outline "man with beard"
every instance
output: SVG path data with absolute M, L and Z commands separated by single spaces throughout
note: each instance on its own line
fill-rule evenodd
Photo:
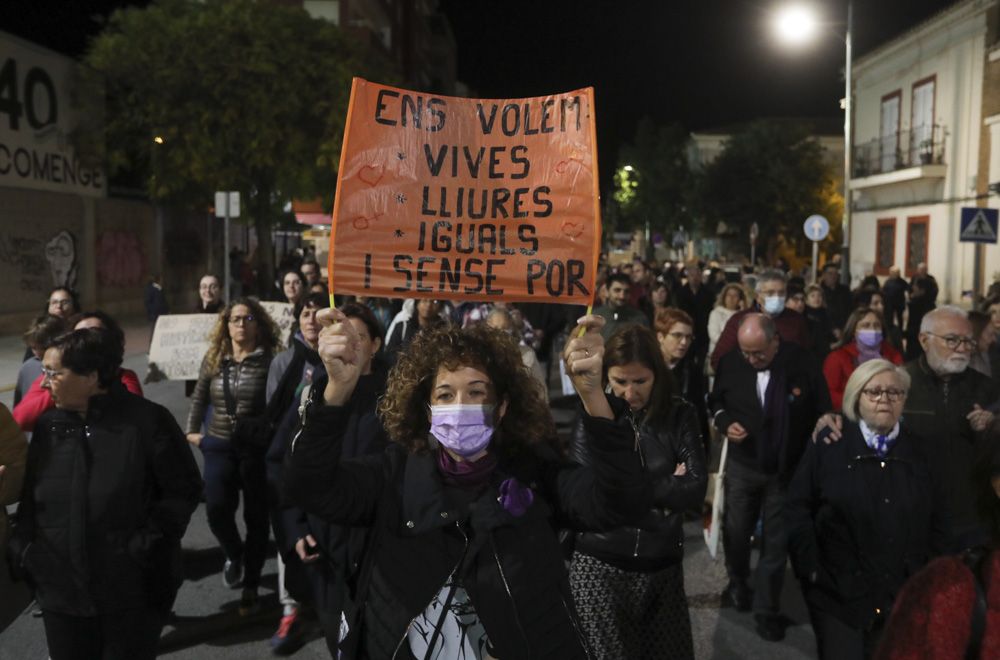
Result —
M 939 448 L 940 465 L 949 496 L 948 509 L 956 550 L 988 541 L 987 518 L 997 504 L 989 480 L 1000 475 L 1000 444 L 995 428 L 994 413 L 987 409 L 998 401 L 998 389 L 991 379 L 968 367 L 976 342 L 965 311 L 951 306 L 943 306 L 927 313 L 921 323 L 919 339 L 924 355 L 904 365 L 911 378 L 911 386 L 902 415 L 914 432 L 932 440 Z

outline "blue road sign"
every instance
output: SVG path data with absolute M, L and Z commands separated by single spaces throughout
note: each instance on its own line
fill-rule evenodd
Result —
M 998 243 L 998 210 L 994 209 L 978 207 L 963 207 L 961 210 L 959 242 L 968 242 L 994 244 Z
M 810 215 L 806 220 L 803 225 L 806 237 L 813 241 L 818 242 L 824 240 L 829 233 L 829 222 L 823 215 Z

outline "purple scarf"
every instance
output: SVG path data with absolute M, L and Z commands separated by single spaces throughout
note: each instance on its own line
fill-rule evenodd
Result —
M 475 461 L 456 461 L 445 449 L 439 449 L 438 454 L 438 468 L 446 485 L 469 489 L 478 488 L 488 483 L 493 472 L 497 465 L 498 461 L 494 453 L 489 452 L 482 457 Z

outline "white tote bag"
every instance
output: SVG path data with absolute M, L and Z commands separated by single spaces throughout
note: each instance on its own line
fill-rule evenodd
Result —
M 722 515 L 724 504 L 724 476 L 727 462 L 728 444 L 728 438 L 724 438 L 719 467 L 715 481 L 710 525 L 703 530 L 705 541 L 710 555 L 714 560 L 717 555 L 722 525 Z

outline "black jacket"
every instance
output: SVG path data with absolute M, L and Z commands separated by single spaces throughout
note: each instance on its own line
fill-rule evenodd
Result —
M 821 440 L 811 444 L 790 485 L 785 508 L 791 559 L 810 606 L 835 616 L 854 628 L 865 629 L 879 619 L 886 618 L 903 583 L 946 546 L 946 520 L 936 463 L 940 453 L 904 425 L 886 459 L 881 459 L 866 444 L 858 425 L 845 419 L 842 440 L 827 444 Z
M 567 574 L 555 531 L 556 521 L 580 528 L 608 528 L 633 522 L 650 508 L 651 490 L 634 447 L 634 436 L 627 421 L 584 418 L 594 462 L 589 469 L 563 461 L 544 446 L 502 458 L 486 491 L 471 504 L 455 505 L 463 498 L 441 480 L 436 451 L 412 454 L 394 444 L 382 455 L 340 461 L 346 426 L 357 398 L 344 407 L 324 406 L 320 393 L 304 413 L 302 426 L 293 443 L 285 473 L 285 493 L 309 512 L 337 523 L 371 528 L 355 595 L 358 614 L 345 645 L 346 657 L 409 657 L 406 633 L 413 618 L 422 613 L 453 571 L 461 565 L 461 580 L 500 658 L 584 658 L 585 644 L 577 626 Z M 502 507 L 498 497 L 499 482 L 512 477 L 534 492 L 533 504 L 518 518 Z
M 74 616 L 88 616 L 146 606 L 169 607 L 182 580 L 180 543 L 203 488 L 198 468 L 180 428 L 166 408 L 129 393 L 116 384 L 109 394 L 92 397 L 85 420 L 76 413 L 52 409 L 38 420 L 29 450 L 26 478 L 10 555 L 34 585 L 41 609 Z
M 945 478 L 944 486 L 949 509 L 949 518 L 956 543 L 954 551 L 987 542 L 989 533 L 989 520 L 997 513 L 998 501 L 990 485 L 991 477 L 1000 475 L 1000 438 L 995 430 L 975 433 L 966 417 L 976 403 L 983 408 L 992 408 L 1000 398 L 1000 392 L 992 379 L 970 368 L 944 382 L 930 370 L 925 355 L 904 365 L 911 378 L 911 384 L 902 415 L 914 432 L 937 446 L 938 469 L 943 471 Z
M 696 360 L 694 352 L 689 350 L 683 359 L 670 370 L 676 386 L 675 390 L 680 396 L 694 407 L 703 444 L 707 454 L 710 440 L 709 434 L 704 367 L 704 363 Z
M 832 408 L 827 384 L 814 357 L 802 347 L 781 340 L 780 348 L 771 365 L 771 388 L 776 387 L 778 372 L 784 372 L 785 390 L 777 394 L 787 398 L 787 433 L 777 458 L 777 473 L 785 483 L 790 480 L 804 451 L 817 419 Z M 757 395 L 757 372 L 746 360 L 738 349 L 725 354 L 719 363 L 712 392 L 709 396 L 709 412 L 717 429 L 724 435 L 732 422 L 739 422 L 749 433 L 742 442 L 729 443 L 729 459 L 759 470 L 769 471 L 762 465 L 762 442 L 782 420 L 777 420 L 764 411 Z
M 695 409 L 690 403 L 675 397 L 666 421 L 655 426 L 647 421 L 636 423 L 634 429 L 649 477 L 653 485 L 653 505 L 646 516 L 635 526 L 622 527 L 602 532 L 582 532 L 576 536 L 575 550 L 627 570 L 655 571 L 680 562 L 683 558 L 683 515 L 685 511 L 700 511 L 707 487 L 706 460 Z M 582 416 L 575 426 L 571 448 L 571 458 L 584 465 L 591 463 Z M 684 476 L 673 476 L 677 463 L 684 463 L 687 471 Z

